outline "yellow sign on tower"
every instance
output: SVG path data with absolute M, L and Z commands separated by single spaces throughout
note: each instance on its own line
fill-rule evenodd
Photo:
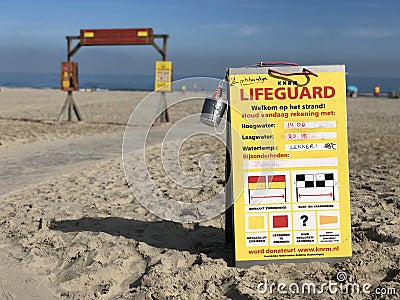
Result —
M 302 67 L 274 67 L 272 71 L 267 68 L 229 68 L 230 129 L 231 145 L 233 220 L 236 265 L 245 267 L 255 264 L 273 262 L 295 262 L 315 260 L 333 261 L 352 256 L 347 141 L 345 66 L 311 66 L 306 68 L 314 73 L 302 73 Z
M 156 61 L 155 83 L 155 91 L 164 92 L 171 92 L 172 90 L 172 62 L 170 61 Z

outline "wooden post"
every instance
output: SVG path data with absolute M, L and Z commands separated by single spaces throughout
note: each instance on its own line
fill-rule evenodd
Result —
M 169 117 L 167 107 L 166 92 L 161 92 L 161 106 L 162 112 L 160 116 L 160 122 L 163 123 L 168 123 L 169 121 Z
M 77 106 L 73 99 L 73 93 L 72 91 L 68 91 L 67 97 L 57 119 L 57 124 L 60 124 L 62 121 L 65 113 L 68 112 L 68 121 L 71 122 L 72 120 L 72 112 L 74 111 L 75 114 L 78 120 L 79 121 L 83 120 L 82 119 Z M 67 41 L 67 61 L 70 62 L 72 61 L 72 57 L 77 51 L 80 47 L 80 46 L 79 42 L 73 50 L 72 48 L 72 40 L 77 38 L 78 40 L 79 36 L 68 36 L 66 37 Z
M 71 101 L 69 101 L 68 108 L 68 121 L 71 122 L 72 120 L 72 105 Z M 71 100 L 72 96 L 72 92 L 68 92 L 68 96 Z
M 71 122 L 72 120 L 72 105 L 71 100 L 73 97 L 72 91 L 68 91 L 68 96 L 66 97 L 70 99 L 68 106 L 68 121 Z M 67 61 L 70 62 L 72 61 L 70 54 L 72 47 L 72 41 L 68 36 L 67 38 Z
M 164 117 L 164 121 L 168 123 L 169 121 L 169 117 L 167 107 L 166 93 L 164 92 L 162 92 L 162 94 L 164 105 L 164 113 L 163 111 Z M 167 53 L 167 39 L 168 37 L 169 36 L 165 35 L 163 37 L 163 61 L 167 60 L 166 59 Z
M 160 115 L 154 123 L 154 124 L 167 123 L 170 121 L 167 107 L 166 92 L 160 92 L 161 96 L 160 102 L 161 104 L 160 110 L 162 111 Z M 167 40 L 169 36 L 165 34 L 161 34 L 163 35 L 154 35 L 155 38 L 163 38 L 162 47 L 161 49 L 153 40 L 153 45 L 156 49 L 161 55 L 163 61 L 166 61 L 167 53 Z
M 57 124 L 60 124 L 61 123 L 65 113 L 67 110 L 69 106 L 70 100 L 70 95 L 68 95 L 66 99 L 58 116 L 57 120 Z
M 163 61 L 167 60 L 166 59 L 167 53 L 167 40 L 168 36 L 167 35 L 163 35 Z

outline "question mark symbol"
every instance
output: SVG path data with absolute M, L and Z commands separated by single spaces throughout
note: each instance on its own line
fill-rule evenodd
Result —
M 306 226 L 306 223 L 308 220 L 309 219 L 307 215 L 303 215 L 299 218 L 303 220 L 303 226 Z

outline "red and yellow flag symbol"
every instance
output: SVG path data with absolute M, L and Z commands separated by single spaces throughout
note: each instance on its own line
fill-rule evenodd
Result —
M 271 189 L 285 189 L 286 187 L 286 179 L 285 175 L 270 175 L 272 176 L 268 176 L 268 188 Z
M 248 188 L 249 190 L 266 189 L 266 176 L 248 176 Z

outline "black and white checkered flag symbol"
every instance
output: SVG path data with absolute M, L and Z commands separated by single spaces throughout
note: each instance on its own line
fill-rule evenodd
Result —
M 334 183 L 334 173 L 318 173 L 316 174 L 296 174 L 296 193 L 297 201 L 302 200 L 307 201 L 321 200 L 321 196 L 330 200 L 335 200 Z
M 315 187 L 314 180 L 314 175 L 312 174 L 297 174 L 296 177 L 296 187 L 299 188 L 311 188 Z
M 321 173 L 319 174 L 297 174 L 296 177 L 296 187 L 301 188 L 305 188 L 324 187 L 333 187 L 334 185 L 334 174 L 332 173 Z
M 323 173 L 321 174 L 317 174 L 315 175 L 316 183 L 316 187 L 333 187 L 334 185 L 334 178 L 333 173 Z

